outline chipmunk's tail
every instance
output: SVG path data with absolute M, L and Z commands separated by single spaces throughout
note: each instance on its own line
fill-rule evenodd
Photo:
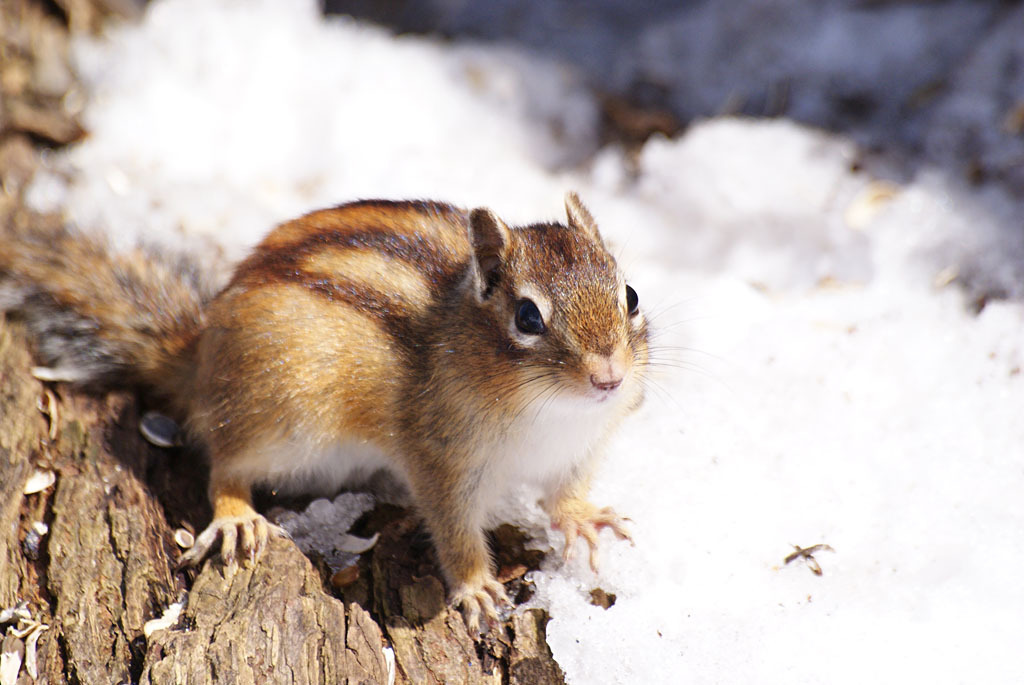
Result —
M 203 285 L 196 265 L 184 260 L 158 258 L 141 249 L 114 254 L 103 241 L 61 228 L 33 227 L 26 229 L 0 228 L 0 310 L 12 311 L 26 322 L 36 341 L 38 354 L 45 366 L 36 369 L 36 375 L 43 379 L 106 384 L 144 383 L 169 398 L 180 399 L 190 380 L 195 342 L 202 325 L 204 307 L 213 295 Z

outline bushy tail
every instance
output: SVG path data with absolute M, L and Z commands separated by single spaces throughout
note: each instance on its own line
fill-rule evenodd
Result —
M 46 366 L 37 369 L 37 375 L 45 379 L 107 384 L 142 383 L 171 398 L 179 399 L 188 384 L 192 366 L 192 349 L 202 325 L 203 311 L 213 294 L 203 286 L 197 266 L 184 259 L 163 259 L 139 249 L 126 253 L 113 253 L 103 241 L 61 228 L 44 228 L 38 225 L 26 229 L 0 228 L 0 309 L 15 312 L 24 319 L 36 340 L 39 357 Z

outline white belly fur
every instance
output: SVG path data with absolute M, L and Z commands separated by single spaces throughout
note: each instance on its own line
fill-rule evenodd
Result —
M 261 476 L 256 482 L 286 494 L 331 494 L 346 486 L 358 485 L 379 469 L 386 468 L 398 476 L 403 477 L 387 454 L 373 443 L 355 442 L 325 445 L 298 437 L 292 436 L 265 446 L 246 459 L 245 466 Z
M 606 425 L 615 412 L 615 404 L 598 405 L 580 398 L 556 398 L 538 411 L 527 411 L 504 436 L 496 436 L 487 456 L 487 476 L 480 484 L 479 501 L 489 509 L 498 507 L 504 497 L 521 485 L 538 485 L 548 490 L 562 480 L 572 469 L 590 456 Z M 255 481 L 285 494 L 331 494 L 346 486 L 357 486 L 379 469 L 385 468 L 407 486 L 407 480 L 398 460 L 374 444 L 352 442 L 328 445 L 293 435 L 270 443 L 250 455 L 241 466 L 244 471 L 261 476 Z

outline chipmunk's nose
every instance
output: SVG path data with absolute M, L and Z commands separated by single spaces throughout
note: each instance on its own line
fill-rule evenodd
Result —
M 614 377 L 606 376 L 602 377 L 597 374 L 591 374 L 590 379 L 593 386 L 598 389 L 604 391 L 610 391 L 616 388 L 622 383 L 622 376 Z
M 624 350 L 617 350 L 611 355 L 607 356 L 591 354 L 585 358 L 586 367 L 592 387 L 604 393 L 608 393 L 619 387 L 622 383 L 626 374 L 626 367 Z

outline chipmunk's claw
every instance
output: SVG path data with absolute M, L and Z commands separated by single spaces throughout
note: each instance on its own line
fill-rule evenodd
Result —
M 229 517 L 215 519 L 196 539 L 192 548 L 182 556 L 176 567 L 196 566 L 212 552 L 219 538 L 221 560 L 230 573 L 237 569 L 237 555 L 241 550 L 244 566 L 249 567 L 254 566 L 262 556 L 271 537 L 288 537 L 286 531 L 278 526 L 268 523 L 263 516 L 253 512 L 253 516 Z
M 499 610 L 510 606 L 511 602 L 506 593 L 503 585 L 488 574 L 476 580 L 464 583 L 452 592 L 451 605 L 461 608 L 467 628 L 471 635 L 476 636 L 481 634 L 481 615 L 488 627 L 496 626 L 500 623 Z
M 598 537 L 601 529 L 609 527 L 619 540 L 628 540 L 631 544 L 635 544 L 629 531 L 625 524 L 630 519 L 619 516 L 610 506 L 599 509 L 588 503 L 578 502 L 573 505 L 560 508 L 552 517 L 552 526 L 562 530 L 565 541 L 563 560 L 567 562 L 575 557 L 577 540 L 582 536 L 589 548 L 589 565 L 593 572 L 597 573 L 599 568 L 598 547 L 599 541 Z

